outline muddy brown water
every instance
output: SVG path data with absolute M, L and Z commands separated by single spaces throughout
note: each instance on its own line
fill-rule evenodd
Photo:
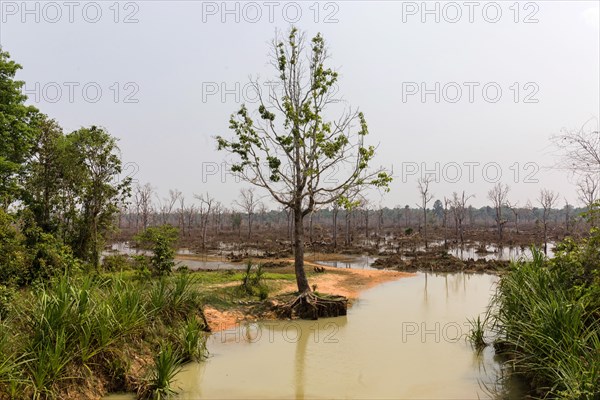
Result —
M 450 274 L 422 274 L 383 284 L 362 293 L 346 317 L 325 319 L 317 321 L 271 321 L 242 325 L 211 335 L 207 344 L 210 356 L 206 361 L 187 365 L 179 375 L 175 384 L 180 393 L 178 399 L 196 399 L 343 398 L 354 399 L 377 398 L 402 399 L 467 399 L 492 398 L 491 390 L 497 381 L 500 367 L 490 346 L 481 354 L 477 355 L 463 337 L 468 331 L 467 320 L 485 311 L 498 278 L 491 275 L 454 273 Z M 133 398 L 126 395 L 114 395 L 107 398 L 112 400 Z

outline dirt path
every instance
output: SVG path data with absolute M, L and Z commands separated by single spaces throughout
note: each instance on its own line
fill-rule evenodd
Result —
M 305 261 L 305 268 L 312 268 L 316 266 L 325 268 L 326 272 L 309 276 L 309 283 L 311 286 L 316 285 L 316 290 L 321 293 L 340 295 L 347 297 L 350 304 L 359 297 L 361 292 L 382 283 L 399 279 L 406 277 L 414 276 L 414 274 L 405 272 L 381 270 L 368 270 L 344 269 L 326 266 L 320 264 Z M 238 322 L 249 319 L 242 311 L 234 309 L 233 310 L 221 311 L 209 306 L 204 310 L 207 321 L 213 332 L 227 329 L 235 326 Z M 272 295 L 277 295 L 297 291 L 295 282 L 285 282 L 287 283 Z M 293 262 L 293 260 L 280 260 L 282 261 Z

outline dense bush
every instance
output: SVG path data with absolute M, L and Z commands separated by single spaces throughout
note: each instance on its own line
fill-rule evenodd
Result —
M 152 249 L 153 253 L 150 262 L 154 273 L 161 276 L 170 274 L 175 266 L 174 255 L 175 257 L 174 245 L 178 238 L 178 229 L 170 225 L 163 225 L 158 227 L 150 227 L 136 236 L 135 239 L 139 246 Z
M 54 276 L 60 275 L 67 271 L 71 271 L 80 267 L 79 262 L 73 255 L 72 250 L 53 235 L 43 232 L 27 214 L 17 217 L 8 214 L 0 209 L 0 283 L 7 285 L 17 285 L 22 286 L 27 285 L 37 280 L 46 280 Z
M 593 228 L 589 238 L 578 242 L 569 239 L 559 245 L 555 257 L 551 260 L 546 259 L 539 251 L 534 251 L 533 261 L 514 263 L 508 274 L 502 277 L 490 311 L 491 321 L 499 336 L 496 345 L 498 351 L 508 356 L 508 362 L 515 374 L 529 381 L 534 396 L 573 399 L 598 399 L 600 395 L 600 262 L 600 230 Z

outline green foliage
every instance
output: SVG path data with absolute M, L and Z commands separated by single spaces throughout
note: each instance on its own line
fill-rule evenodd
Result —
M 277 82 L 276 88 L 267 96 L 261 97 L 258 109 L 253 113 L 243 104 L 238 111 L 230 115 L 229 128 L 233 133 L 232 138 L 216 137 L 218 149 L 234 156 L 231 170 L 250 183 L 267 190 L 274 200 L 293 211 L 295 226 L 299 227 L 317 205 L 335 204 L 340 200 L 352 198 L 365 187 L 372 186 L 387 190 L 392 178 L 383 168 L 370 172 L 369 166 L 375 155 L 375 148 L 364 143 L 368 128 L 365 115 L 357 110 L 344 109 L 339 116 L 332 116 L 328 106 L 336 102 L 336 86 L 338 73 L 325 64 L 329 58 L 323 37 L 318 33 L 307 46 L 304 35 L 295 28 L 291 28 L 286 38 L 278 34 L 273 42 L 271 65 L 275 67 L 275 77 L 270 81 Z M 299 268 L 297 280 L 300 292 L 310 291 L 304 268 Z M 302 264 L 304 241 L 296 241 L 297 264 Z M 331 171 L 336 171 L 336 180 L 324 179 Z M 254 81 L 254 85 L 258 87 L 260 82 Z
M 70 182 L 74 171 L 73 167 L 68 165 L 68 159 L 66 153 L 67 144 L 62 129 L 57 122 L 41 115 L 37 128 L 35 140 L 30 161 L 25 166 L 25 172 L 24 187 L 21 196 L 28 209 L 32 213 L 37 225 L 45 232 L 56 233 L 61 229 L 65 229 L 58 215 L 73 217 L 66 212 L 74 201 L 71 193 Z
M 158 275 L 167 275 L 171 273 L 174 266 L 175 266 L 174 257 L 175 253 L 173 248 L 169 243 L 167 238 L 159 237 L 157 239 L 153 249 L 154 254 L 151 259 L 153 267 Z
M 15 219 L 0 208 L 0 283 L 9 284 L 18 284 L 27 273 L 30 264 L 29 259 L 29 254 L 25 245 L 25 238 L 18 228 Z
M 116 139 L 101 128 L 93 126 L 89 128 L 82 128 L 66 136 L 68 165 L 72 168 L 77 168 L 72 173 L 71 189 L 81 209 L 75 224 L 76 230 L 70 233 L 69 237 L 74 239 L 71 244 L 76 255 L 84 260 L 90 261 L 96 269 L 99 265 L 100 251 L 102 247 L 104 236 L 112 227 L 114 223 L 114 217 L 118 211 L 118 205 L 123 202 L 130 192 L 130 178 L 120 181 L 116 179 L 122 171 L 122 165 Z
M 161 344 L 158 354 L 154 357 L 154 366 L 151 372 L 151 375 L 142 390 L 138 393 L 138 397 L 142 399 L 147 399 L 160 400 L 169 398 L 177 392 L 172 387 L 172 382 L 181 369 L 182 360 L 177 351 L 169 344 Z
M 516 374 L 526 377 L 538 391 L 538 394 L 552 397 L 575 399 L 595 399 L 600 395 L 600 291 L 597 260 L 599 252 L 598 231 L 594 229 L 590 238 L 579 243 L 568 240 L 559 245 L 559 250 L 553 260 L 546 260 L 538 250 L 534 250 L 533 261 L 514 264 L 508 274 L 502 277 L 491 310 L 492 325 L 498 330 L 499 338 L 497 347 L 510 356 L 509 361 L 513 366 Z
M 128 255 L 124 254 L 112 254 L 104 256 L 102 263 L 103 269 L 110 272 L 116 272 L 135 269 L 136 267 L 136 263 L 134 259 Z
M 38 280 L 46 280 L 54 276 L 62 274 L 66 271 L 72 271 L 79 268 L 79 263 L 72 253 L 69 247 L 65 245 L 53 235 L 45 233 L 36 225 L 27 210 L 23 212 L 20 218 L 9 215 L 0 209 L 0 282 L 5 284 L 26 285 Z
M 470 319 L 468 321 L 471 327 L 470 331 L 467 338 L 473 347 L 479 352 L 483 350 L 487 345 L 485 338 L 485 333 L 486 323 L 485 318 L 482 322 L 480 315 L 476 318 Z
M 264 272 L 262 264 L 260 264 L 254 269 L 251 261 L 248 261 L 244 275 L 242 276 L 241 283 L 239 287 L 239 292 L 244 295 L 259 297 L 261 300 L 265 300 L 268 296 L 269 292 L 268 286 L 264 282 Z
M 157 315 L 166 321 L 170 322 L 178 319 L 199 308 L 200 306 L 198 293 L 193 289 L 194 279 L 192 274 L 185 273 L 181 273 L 170 279 L 165 277 L 161 277 L 153 283 L 149 292 L 151 308 L 156 311 Z
M 151 227 L 142 232 L 135 237 L 136 242 L 145 247 L 150 247 L 153 251 L 153 255 L 151 258 L 151 264 L 154 270 L 157 275 L 169 275 L 172 271 L 175 265 L 174 258 L 175 254 L 174 245 L 178 238 L 178 229 L 170 225 L 163 225 L 159 227 Z
M 179 233 L 177 228 L 168 224 L 155 227 L 150 227 L 143 231 L 137 234 L 134 238 L 137 245 L 142 248 L 151 249 L 153 248 L 159 238 L 164 238 L 169 245 L 174 245 L 179 237 Z
M 191 316 L 180 326 L 176 336 L 177 350 L 180 355 L 182 362 L 199 361 L 206 355 L 206 336 L 204 333 L 205 327 L 203 322 L 201 322 L 197 316 Z
M 152 381 L 156 388 L 165 388 L 164 383 L 172 381 L 173 370 L 165 367 L 169 362 L 201 359 L 206 352 L 202 321 L 197 319 L 200 306 L 197 292 L 193 287 L 193 279 L 186 273 L 173 278 L 164 278 L 155 282 L 126 280 L 118 275 L 102 278 L 97 276 L 79 277 L 62 276 L 54 278 L 14 302 L 8 320 L 0 319 L 0 399 L 14 391 L 24 398 L 60 398 L 63 389 L 72 378 L 69 373 L 80 368 L 97 373 L 105 373 L 121 381 L 128 372 L 129 356 L 123 349 L 134 345 L 157 346 L 160 341 L 166 339 L 167 354 L 157 355 L 157 374 Z
M 233 141 L 217 136 L 218 150 L 225 150 L 238 156 L 240 161 L 233 164 L 232 171 L 242 173 L 249 168 L 260 178 L 252 182 L 266 188 L 271 183 L 282 183 L 287 186 L 295 186 L 299 189 L 307 189 L 310 196 L 315 196 L 309 189 L 313 184 L 319 187 L 318 178 L 326 169 L 343 160 L 348 162 L 349 150 L 352 147 L 354 168 L 347 179 L 342 179 L 338 188 L 334 190 L 337 194 L 326 201 L 330 203 L 358 186 L 370 185 L 387 188 L 392 179 L 383 169 L 371 174 L 366 171 L 375 154 L 375 147 L 363 145 L 363 139 L 368 133 L 367 121 L 361 111 L 342 116 L 342 122 L 325 121 L 325 107 L 332 97 L 339 74 L 325 65 L 327 54 L 324 38 L 318 33 L 312 40 L 307 57 L 311 62 L 305 72 L 301 60 L 304 37 L 296 28 L 292 28 L 286 40 L 277 39 L 276 50 L 278 82 L 285 88 L 295 88 L 278 93 L 277 103 L 269 104 L 261 102 L 257 111 L 260 120 L 255 122 L 244 104 L 230 119 L 229 124 L 235 135 Z M 352 136 L 345 128 L 350 126 L 349 122 L 356 119 L 360 129 Z M 291 171 L 302 179 L 286 178 L 285 173 Z M 262 173 L 261 164 L 263 159 L 267 161 L 268 172 Z M 282 121 L 281 125 L 275 125 L 278 114 Z M 298 159 L 306 160 L 299 168 Z M 285 168 L 284 162 L 290 162 L 290 168 Z M 276 200 L 285 203 L 283 199 L 276 195 Z M 291 205 L 292 200 L 287 198 L 287 203 Z
M 21 92 L 24 82 L 15 80 L 15 76 L 21 66 L 10 59 L 10 55 L 0 49 L 0 207 L 5 208 L 17 198 L 19 193 L 17 181 L 23 170 L 23 166 L 29 155 L 30 149 L 33 143 L 37 113 L 36 107 L 24 105 L 27 97 Z
M 13 301 L 15 296 L 15 292 L 14 288 L 10 287 L 0 284 L 0 321 L 5 320 L 8 316 L 13 308 Z
M 36 225 L 45 233 L 53 234 L 72 247 L 74 253 L 78 258 L 91 263 L 94 267 L 98 266 L 100 252 L 105 236 L 112 228 L 118 207 L 128 195 L 130 183 L 128 179 L 119 182 L 117 178 L 121 171 L 121 163 L 119 151 L 115 139 L 102 129 L 97 127 L 83 128 L 66 135 L 55 121 L 40 115 L 35 131 L 35 141 L 31 149 L 30 159 L 24 166 L 23 188 L 21 197 Z

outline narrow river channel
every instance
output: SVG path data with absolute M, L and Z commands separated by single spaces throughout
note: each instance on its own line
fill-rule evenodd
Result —
M 499 368 L 490 346 L 478 356 L 464 338 L 469 329 L 467 320 L 485 311 L 498 278 L 487 274 L 420 274 L 384 284 L 363 292 L 346 317 L 307 321 L 273 321 L 241 325 L 212 335 L 207 343 L 211 356 L 204 362 L 187 365 L 179 375 L 175 386 L 180 389 L 180 399 L 253 398 L 339 398 L 358 399 L 377 398 L 410 399 L 468 399 L 491 398 L 489 388 L 494 386 Z

